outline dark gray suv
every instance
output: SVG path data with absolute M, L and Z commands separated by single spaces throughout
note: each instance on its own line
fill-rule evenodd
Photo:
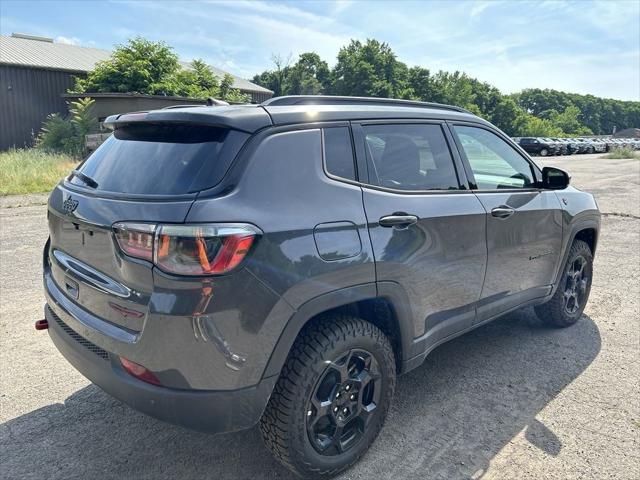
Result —
M 305 96 L 276 98 L 259 105 L 176 108 L 108 117 L 106 123 L 115 133 L 51 193 L 48 206 L 49 239 L 44 250 L 45 319 L 39 322 L 68 361 L 95 384 L 134 408 L 158 418 L 197 430 L 219 432 L 245 429 L 259 422 L 266 444 L 284 464 L 302 476 L 328 477 L 354 464 L 377 437 L 389 408 L 397 376 L 419 366 L 436 346 L 515 309 L 533 305 L 544 323 L 563 328 L 579 320 L 589 294 L 601 215 L 592 196 L 569 186 L 568 174 L 553 168 L 539 169 L 520 147 L 489 123 L 459 108 L 436 104 L 380 99 Z

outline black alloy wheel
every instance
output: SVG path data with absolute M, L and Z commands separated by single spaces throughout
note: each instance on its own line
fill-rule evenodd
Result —
M 314 448 L 322 455 L 335 455 L 344 453 L 359 443 L 370 425 L 372 417 L 380 401 L 381 393 L 380 383 L 381 375 L 378 363 L 373 355 L 365 350 L 353 349 L 329 363 L 314 389 L 307 406 L 307 433 Z
M 586 295 L 589 284 L 589 275 L 587 265 L 587 260 L 581 255 L 574 258 L 565 275 L 564 296 L 564 303 L 565 309 L 568 314 L 573 315 L 586 303 Z

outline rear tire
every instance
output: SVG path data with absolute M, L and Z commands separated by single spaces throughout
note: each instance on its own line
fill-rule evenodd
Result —
M 260 422 L 260 427 L 265 444 L 282 464 L 302 477 L 327 478 L 347 469 L 359 460 L 376 438 L 384 423 L 395 387 L 396 371 L 394 355 L 390 342 L 381 330 L 364 320 L 345 315 L 333 315 L 319 319 L 304 329 L 294 344 Z
M 535 307 L 535 311 L 538 317 L 546 324 L 553 327 L 563 328 L 575 324 L 581 316 L 588 300 L 592 281 L 593 263 L 593 258 L 591 250 L 588 244 L 581 240 L 575 240 L 572 245 L 564 268 L 560 282 L 552 298 L 546 303 Z

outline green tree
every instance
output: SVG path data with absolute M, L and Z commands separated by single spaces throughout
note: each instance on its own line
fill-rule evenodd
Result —
M 279 96 L 286 95 L 286 86 L 289 70 L 290 57 L 284 58 L 280 55 L 272 55 L 271 59 L 275 68 L 272 70 L 268 70 L 258 75 L 254 76 L 253 81 L 255 83 L 271 90 L 274 92 L 274 96 Z
M 592 95 L 583 95 L 548 89 L 526 89 L 512 96 L 520 106 L 535 116 L 550 118 L 553 110 L 557 113 L 565 112 L 568 107 L 575 106 L 581 111 L 578 119 L 580 123 L 596 134 L 611 134 L 614 128 L 620 129 L 636 127 L 640 126 L 640 102 L 634 101 L 625 101 L 596 97 Z
M 286 77 L 284 81 L 284 93 L 288 95 L 315 95 L 324 93 L 329 81 L 329 77 L 330 71 L 327 63 L 320 58 L 318 54 L 309 52 L 300 55 L 297 62 L 288 69 Z
M 550 121 L 546 119 L 541 118 L 528 114 L 523 124 L 519 128 L 515 136 L 549 137 L 561 137 L 565 133 Z
M 406 65 L 398 60 L 388 44 L 369 39 L 364 43 L 357 40 L 352 40 L 349 45 L 340 49 L 335 66 L 332 73 L 332 93 L 342 95 L 407 98 L 413 97 L 413 93 L 409 88 L 408 81 L 408 69 Z
M 180 67 L 177 56 L 168 45 L 163 42 L 153 42 L 137 36 L 124 45 L 117 46 L 109 59 L 98 63 L 93 71 L 89 73 L 86 79 L 76 79 L 75 91 L 80 93 L 111 92 L 136 93 L 156 95 L 167 94 L 168 85 L 167 81 L 179 71 Z
M 446 104 L 454 105 L 469 109 L 474 105 L 474 101 L 476 96 L 474 92 L 471 80 L 466 74 L 456 71 L 452 73 L 443 71 L 439 71 L 434 77 L 434 84 L 435 92 L 433 101 Z
M 434 80 L 429 70 L 419 66 L 413 66 L 408 71 L 408 86 L 411 92 L 411 98 L 416 100 L 436 102 L 436 88 Z
M 569 105 L 561 114 L 554 110 L 549 111 L 548 119 L 566 134 L 577 135 L 590 135 L 593 133 L 589 128 L 582 124 L 579 118 L 581 114 L 580 110 L 575 105 Z
M 520 107 L 516 103 L 513 99 L 506 97 L 502 97 L 498 102 L 493 109 L 488 119 L 490 121 L 508 135 L 513 136 L 524 136 L 523 132 L 527 127 L 529 115 Z
M 109 59 L 98 63 L 93 71 L 85 79 L 77 78 L 74 89 L 78 93 L 91 93 L 114 92 L 182 96 L 193 98 L 206 98 L 211 96 L 225 100 L 244 102 L 248 101 L 249 97 L 232 88 L 233 77 L 219 79 L 202 59 L 197 59 L 191 62 L 189 68 L 182 68 L 171 48 L 163 42 L 154 42 L 138 37 L 130 40 L 126 45 L 118 45 Z

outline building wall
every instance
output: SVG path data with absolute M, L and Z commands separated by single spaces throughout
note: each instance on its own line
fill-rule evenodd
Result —
M 261 103 L 267 100 L 272 97 L 273 94 L 269 92 L 244 92 L 251 95 L 251 102 L 254 103 Z
M 38 133 L 44 120 L 51 113 L 61 113 L 66 114 L 67 110 L 65 100 L 60 96 L 74 85 L 74 73 L 58 71 L 0 65 L 0 150 L 5 150 L 12 147 L 20 148 L 32 145 L 34 135 Z
M 73 87 L 75 76 L 85 76 L 80 72 L 76 73 L 6 65 L 0 65 L 0 151 L 12 148 L 22 148 L 32 146 L 34 137 L 39 132 L 43 122 L 49 114 L 56 113 L 67 114 L 66 99 L 61 96 Z M 150 107 L 133 102 L 127 105 L 118 106 L 120 113 L 148 109 Z M 251 92 L 245 92 L 250 94 L 252 103 L 260 103 L 270 98 L 271 93 Z M 166 102 L 169 106 L 175 102 Z

